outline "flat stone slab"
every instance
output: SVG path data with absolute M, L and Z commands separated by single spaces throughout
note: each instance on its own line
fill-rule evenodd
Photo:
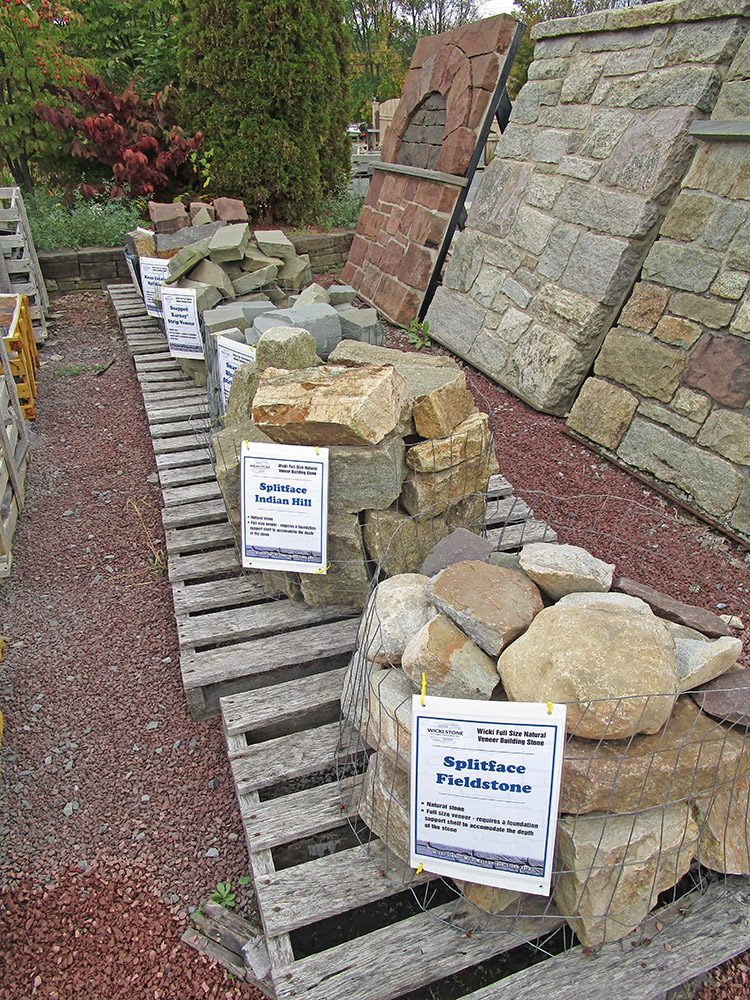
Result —
M 713 717 L 737 726 L 750 727 L 750 670 L 744 669 L 731 673 L 725 674 L 716 678 L 691 695 L 701 710 Z
M 627 578 L 619 577 L 613 581 L 612 590 L 639 598 L 647 603 L 657 616 L 694 629 L 710 637 L 732 636 L 732 632 L 727 625 L 720 617 L 705 609 L 680 602 L 650 587 Z

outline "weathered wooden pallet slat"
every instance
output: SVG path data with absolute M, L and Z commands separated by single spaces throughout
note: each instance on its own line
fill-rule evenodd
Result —
M 160 469 L 159 478 L 162 485 L 165 489 L 183 485 L 194 485 L 200 483 L 216 481 L 213 465 L 207 462 L 202 465 L 191 465 L 181 468 Z
M 184 527 L 193 527 L 227 520 L 226 508 L 223 499 L 190 502 L 174 507 L 165 507 L 162 511 L 162 522 L 166 530 Z M 239 560 L 236 565 L 239 571 Z
M 174 469 L 187 467 L 195 465 L 202 465 L 211 460 L 210 451 L 203 449 L 197 449 L 195 450 L 155 455 L 157 468 L 160 472 L 167 469 Z
M 172 583 L 194 580 L 203 580 L 216 576 L 232 574 L 236 574 L 238 567 L 236 554 L 233 547 L 202 553 L 175 557 L 169 560 L 168 572 L 169 578 Z
M 239 793 L 243 794 L 272 786 L 284 781 L 314 774 L 332 768 L 335 750 L 339 743 L 340 729 L 339 722 L 277 738 L 249 747 L 235 754 L 231 762 L 234 779 Z
M 352 779 L 343 778 L 340 782 L 335 780 L 264 801 L 253 802 L 251 806 L 243 808 L 243 797 L 240 797 L 241 812 L 250 851 L 268 850 L 338 828 L 351 816 L 355 815 L 356 809 L 346 809 L 343 802 Z
M 181 617 L 217 609 L 225 610 L 257 601 L 268 600 L 259 573 L 249 573 L 232 578 L 197 584 L 190 586 L 172 587 L 176 613 Z
M 223 698 L 221 708 L 225 733 L 230 736 L 245 732 L 253 732 L 274 726 L 287 728 L 294 725 L 301 727 L 314 717 L 330 712 L 338 719 L 345 668 L 339 668 L 277 685 L 270 688 L 262 688 Z
M 166 532 L 166 547 L 169 555 L 181 555 L 205 551 L 214 548 L 223 548 L 234 544 L 234 533 L 228 522 L 202 525 L 193 528 L 171 529 Z
M 200 500 L 220 499 L 222 494 L 215 480 L 207 482 L 201 482 L 183 486 L 174 486 L 165 489 L 163 496 L 165 505 L 170 506 L 178 505 Z

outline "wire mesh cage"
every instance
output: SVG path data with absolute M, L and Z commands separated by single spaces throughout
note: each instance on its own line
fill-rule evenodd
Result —
M 359 841 L 369 846 L 380 867 L 413 891 L 418 903 L 464 931 L 492 930 L 536 938 L 544 950 L 546 932 L 565 922 L 565 947 L 577 940 L 590 947 L 621 939 L 640 927 L 653 907 L 728 874 L 750 875 L 750 682 L 739 642 L 719 626 L 713 634 L 656 616 L 645 601 L 625 593 L 581 593 L 555 600 L 540 587 L 541 602 L 523 629 L 492 656 L 459 629 L 437 597 L 434 582 L 414 572 L 377 585 L 401 559 L 418 524 L 402 523 L 385 546 L 344 683 L 337 764 L 343 805 Z M 549 696 L 568 705 L 568 720 L 552 896 L 548 899 L 416 873 L 409 865 L 409 785 L 412 697 L 420 692 L 419 668 L 429 663 L 428 693 L 493 700 L 543 700 Z M 650 498 L 648 503 L 604 494 L 561 498 L 541 491 L 504 498 L 503 524 L 480 529 L 493 551 L 487 558 L 500 571 L 520 574 L 519 552 L 525 544 L 546 541 L 578 546 L 612 566 L 617 576 L 653 584 L 682 600 L 712 584 L 702 575 L 686 588 L 685 566 L 673 567 L 675 546 L 706 573 L 706 534 L 695 521 Z M 717 572 L 733 557 L 720 549 L 710 554 Z M 456 652 L 462 641 L 472 648 L 461 667 Z M 480 573 L 477 562 L 468 562 L 465 581 Z M 491 523 L 498 500 L 488 499 L 486 521 Z M 568 687 L 558 679 L 566 671 L 578 676 Z M 539 686 L 543 677 L 557 680 L 557 687 Z M 509 578 L 496 575 L 497 586 L 506 586 Z M 529 920 L 538 922 L 538 935 L 529 929 Z M 472 861 L 481 866 L 481 849 Z

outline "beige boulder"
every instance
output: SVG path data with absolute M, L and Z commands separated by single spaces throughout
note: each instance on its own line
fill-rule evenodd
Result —
M 358 644 L 364 656 L 374 662 L 393 665 L 400 664 L 403 652 L 412 636 L 438 613 L 430 603 L 427 588 L 430 579 L 419 574 L 404 574 L 381 582 L 374 592 L 363 615 L 358 634 Z
M 508 698 L 517 701 L 547 701 L 567 703 L 567 732 L 590 739 L 621 739 L 639 733 L 655 733 L 663 726 L 671 713 L 677 695 L 677 669 L 674 642 L 669 632 L 658 619 L 628 608 L 610 605 L 584 607 L 555 605 L 536 615 L 527 631 L 500 655 L 498 667 Z
M 448 435 L 475 410 L 474 399 L 466 384 L 464 372 L 459 372 L 453 380 L 432 391 L 415 403 L 413 410 L 413 419 L 417 433 L 424 438 L 443 438 Z
M 641 923 L 655 904 L 660 893 L 676 884 L 689 868 L 697 844 L 698 828 L 686 803 L 626 816 L 606 815 L 563 817 L 558 824 L 557 851 L 558 875 L 553 895 L 555 904 L 584 946 L 593 947 L 621 939 Z
M 538 586 L 555 601 L 568 594 L 579 592 L 608 592 L 611 586 L 615 566 L 596 558 L 581 547 L 563 544 L 535 543 L 523 546 L 520 559 L 522 569 Z
M 699 828 L 697 859 L 704 866 L 718 872 L 746 876 L 750 875 L 750 777 L 746 772 L 718 788 L 711 794 L 694 799 L 691 804 L 693 817 Z
M 675 637 L 675 643 L 677 658 L 678 685 L 680 691 L 694 690 L 700 686 L 739 667 L 737 661 L 742 651 L 742 643 L 739 638 L 725 637 L 709 640 L 702 636 L 698 638 Z
M 488 654 L 494 656 L 525 631 L 544 606 L 538 589 L 523 573 L 482 562 L 469 560 L 451 565 L 435 577 L 430 584 L 429 592 L 432 603 Z
M 517 906 L 521 893 L 510 890 L 502 889 L 461 880 L 454 880 L 457 887 L 467 900 L 486 912 L 494 915 L 503 913 L 511 907 Z
M 730 784 L 736 776 L 750 774 L 750 745 L 746 739 L 718 724 L 699 711 L 690 698 L 679 698 L 666 725 L 656 734 L 635 736 L 630 739 L 598 741 L 570 737 L 565 748 L 560 807 L 562 813 L 630 812 L 686 800 L 693 795 Z
M 395 429 L 402 410 L 406 385 L 393 368 L 387 367 L 324 365 L 299 371 L 286 371 L 270 368 L 263 372 L 253 405 L 253 420 L 273 440 L 281 443 L 307 445 L 370 445 L 378 443 Z
M 359 803 L 359 815 L 372 832 L 384 842 L 389 850 L 408 865 L 410 858 L 410 825 L 409 821 L 410 799 L 409 774 L 397 767 L 381 753 L 371 755 L 364 779 L 363 793 Z
M 367 675 L 367 713 L 363 714 L 364 726 L 360 726 L 360 731 L 367 744 L 385 755 L 404 770 L 409 768 L 411 745 L 411 727 L 412 697 L 419 690 L 402 669 L 383 667 L 376 664 L 368 664 Z
M 370 577 L 367 566 L 360 525 L 357 516 L 329 512 L 327 531 L 328 543 L 327 551 L 329 566 L 325 574 L 300 574 L 300 587 L 305 603 L 312 607 L 331 605 L 340 605 L 357 609 L 364 608 L 370 593 Z
M 423 672 L 426 678 L 427 690 L 430 694 L 447 697 L 479 699 L 488 700 L 499 683 L 495 660 L 491 658 L 459 629 L 445 615 L 439 614 L 419 630 L 408 643 L 402 655 L 402 668 L 416 686 L 420 686 Z

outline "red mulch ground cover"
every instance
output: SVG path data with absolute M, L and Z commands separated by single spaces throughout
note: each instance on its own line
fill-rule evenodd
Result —
M 179 943 L 188 912 L 222 879 L 237 881 L 248 865 L 223 742 L 218 723 L 193 724 L 182 693 L 171 594 L 166 578 L 155 571 L 153 552 L 163 538 L 155 464 L 137 381 L 103 293 L 86 293 L 57 299 L 58 319 L 45 349 L 34 456 L 27 479 L 27 505 L 15 538 L 13 576 L 0 587 L 0 630 L 9 644 L 0 679 L 6 726 L 3 749 L 5 799 L 0 814 L 0 997 L 70 1000 L 258 997 L 256 990 L 230 982 L 224 972 Z M 566 437 L 559 420 L 538 414 L 469 369 L 470 382 L 492 419 L 502 471 L 540 516 L 550 518 L 562 537 L 617 559 L 618 569 L 677 597 L 750 620 L 747 557 L 738 547 Z M 701 995 L 706 1000 L 749 998 L 747 957 L 719 970 Z M 115 357 L 115 364 L 99 378 L 92 371 Z M 403 336 L 391 330 L 392 341 L 406 347 Z

